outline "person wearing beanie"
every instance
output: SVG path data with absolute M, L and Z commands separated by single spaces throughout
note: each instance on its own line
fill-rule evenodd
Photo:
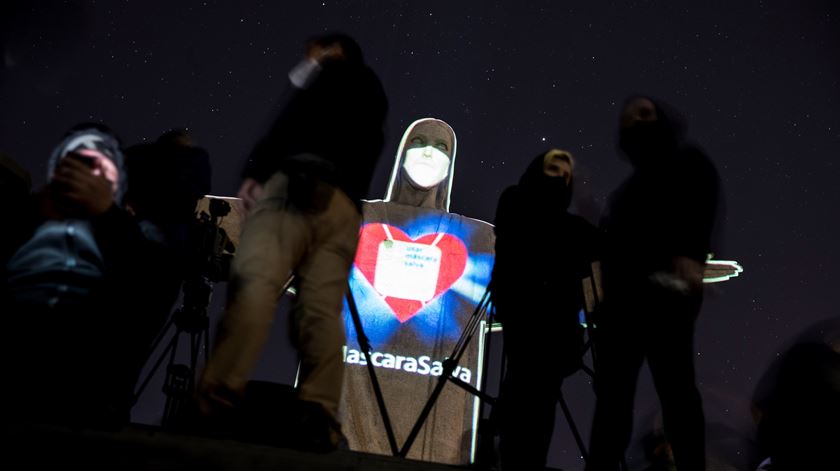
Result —
M 535 157 L 517 184 L 504 190 L 499 200 L 495 217 L 496 257 L 492 275 L 491 292 L 498 320 L 502 323 L 507 366 L 497 411 L 500 430 L 500 458 L 503 469 L 544 469 L 554 425 L 555 410 L 563 379 L 581 368 L 584 350 L 583 331 L 578 314 L 584 306 L 582 280 L 590 275 L 590 267 L 594 257 L 596 229 L 579 216 L 569 213 L 572 194 L 574 159 L 568 151 L 552 149 Z M 545 370 L 546 361 L 553 367 Z
M 127 422 L 133 388 L 146 347 L 134 335 L 138 316 L 144 316 L 144 298 L 139 290 L 148 288 L 144 279 L 159 258 L 148 244 L 134 218 L 121 205 L 127 181 L 119 139 L 107 127 L 97 124 L 83 124 L 73 128 L 64 136 L 48 160 L 48 182 L 33 198 L 28 223 L 28 236 L 5 265 L 3 290 L 10 329 L 19 334 L 4 346 L 3 362 L 18 386 L 7 391 L 16 406 L 12 415 L 19 420 L 53 421 L 109 427 Z
M 6 266 L 8 288 L 14 297 L 54 306 L 71 305 L 88 296 L 103 277 L 105 264 L 100 243 L 112 244 L 95 234 L 127 221 L 128 215 L 119 207 L 126 183 L 123 156 L 116 136 L 104 131 L 102 126 L 80 126 L 70 130 L 51 154 L 47 164 L 47 184 L 35 197 L 31 236 L 13 255 Z M 56 277 L 66 278 L 68 283 L 56 282 Z

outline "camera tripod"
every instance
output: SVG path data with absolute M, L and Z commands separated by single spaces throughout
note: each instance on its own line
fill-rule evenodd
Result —
M 151 369 L 134 394 L 133 402 L 136 403 L 167 357 L 168 358 L 163 389 L 166 399 L 161 426 L 172 427 L 184 404 L 189 401 L 195 389 L 197 363 L 202 349 L 205 364 L 209 357 L 209 317 L 207 313 L 213 292 L 213 283 L 227 279 L 231 255 L 235 248 L 224 230 L 220 226 L 220 219 L 231 211 L 229 203 L 219 199 L 210 199 L 209 213 L 200 212 L 193 228 L 192 239 L 196 246 L 188 273 L 183 285 L 183 303 L 171 316 L 152 344 L 148 358 L 152 356 L 173 326 L 175 331 Z M 179 343 L 182 334 L 189 334 L 189 360 L 187 364 L 176 363 Z
M 443 363 L 443 370 L 434 389 L 397 456 L 406 458 L 422 427 L 431 412 L 447 381 L 451 381 L 456 385 L 480 399 L 482 408 L 478 415 L 483 416 L 483 408 L 485 404 L 495 406 L 498 400 L 484 392 L 486 388 L 487 373 L 482 375 L 484 383 L 480 390 L 451 375 L 485 317 L 488 317 L 488 323 L 492 327 L 495 315 L 495 308 L 491 306 L 490 300 L 491 286 L 489 286 L 464 328 L 461 335 L 454 348 L 452 353 Z M 560 389 L 557 396 L 557 401 L 560 406 L 570 430 L 584 460 L 588 460 L 588 455 L 584 441 L 576 425 L 567 402 Z M 593 339 L 594 335 L 593 330 L 595 326 L 590 319 L 591 309 L 582 310 L 581 323 L 588 333 L 588 337 L 580 353 L 582 358 L 589 352 L 595 365 L 595 352 Z M 594 370 L 582 362 L 581 368 L 590 378 L 594 378 Z M 485 358 L 484 366 L 485 370 L 489 362 L 487 356 L 490 345 L 490 339 L 484 344 L 485 350 L 484 354 Z M 500 381 L 504 380 L 505 373 L 504 362 L 504 347 L 502 353 L 503 360 L 500 376 Z M 597 305 L 599 292 L 595 291 L 595 301 L 586 306 L 590 307 Z M 491 434 L 495 434 L 496 426 L 491 426 Z M 589 277 L 584 283 L 595 283 Z M 492 417 L 489 422 L 494 423 Z M 485 435 L 486 431 L 480 434 Z
M 495 403 L 495 398 L 490 396 L 460 379 L 452 375 L 455 369 L 486 314 L 490 303 L 490 287 L 488 286 L 479 303 L 474 310 L 453 350 L 452 354 L 443 361 L 443 368 L 436 385 L 404 443 L 397 455 L 405 459 L 445 386 L 447 381 L 451 381 L 466 391 L 478 397 L 483 401 L 491 404 Z
M 162 421 L 164 427 L 171 426 L 182 405 L 188 401 L 195 387 L 195 374 L 200 352 L 203 348 L 205 363 L 209 356 L 209 320 L 207 309 L 212 293 L 212 284 L 205 276 L 197 279 L 184 282 L 184 304 L 174 312 L 165 326 L 155 340 L 151 348 L 152 355 L 161 344 L 168 331 L 174 327 L 175 331 L 168 343 L 135 393 L 134 398 L 135 404 L 163 363 L 164 359 L 168 358 L 163 389 L 166 399 Z M 189 364 L 175 363 L 181 334 L 189 334 Z
M 371 357 L 372 347 L 364 331 L 359 312 L 352 293 L 352 286 L 348 285 L 346 298 L 356 334 L 357 340 L 361 350 L 365 356 L 368 371 L 374 393 L 380 413 L 385 429 L 386 434 L 392 454 L 396 457 L 399 452 L 392 424 L 387 409 L 379 382 L 374 368 L 374 364 Z
M 484 401 L 481 405 L 485 402 L 492 406 L 489 416 L 485 418 L 484 411 L 480 412 L 481 419 L 479 423 L 479 442 L 474 465 L 479 469 L 496 469 L 499 463 L 498 440 L 504 417 L 522 417 L 522 411 L 509 412 L 509 409 L 524 400 L 529 400 L 530 391 L 540 388 L 537 392 L 542 399 L 533 398 L 540 401 L 550 399 L 554 405 L 559 405 L 567 427 L 579 451 L 579 456 L 587 461 L 589 456 L 585 442 L 576 424 L 571 407 L 566 401 L 563 388 L 565 378 L 581 370 L 590 380 L 594 378 L 594 369 L 587 364 L 586 358 L 588 354 L 594 355 L 592 348 L 592 327 L 584 313 L 581 319 L 588 337 L 579 352 L 582 361 L 577 369 L 569 373 L 557 382 L 557 378 L 551 380 L 552 384 L 532 383 L 528 378 L 533 372 L 529 368 L 516 367 L 518 380 L 503 386 L 506 381 L 511 381 L 510 374 L 513 370 L 510 361 L 510 350 L 502 343 L 500 367 L 498 369 L 498 381 L 497 390 L 501 392 L 495 402 Z M 515 437 L 522 423 L 514 418 L 514 423 L 507 424 L 508 430 L 515 430 L 508 438 Z M 517 358 L 530 358 L 529 354 L 520 351 Z M 497 324 L 491 324 L 490 331 L 497 331 Z M 551 421 L 554 422 L 554 407 L 551 406 Z M 545 353 L 535 358 L 548 359 Z M 548 390 L 552 391 L 548 397 L 543 394 Z M 491 342 L 493 335 L 487 339 L 487 345 Z M 557 374 L 550 372 L 544 372 L 548 375 Z M 516 447 L 509 442 L 509 447 Z M 486 385 L 481 388 L 486 391 Z M 494 315 L 491 311 L 491 320 Z

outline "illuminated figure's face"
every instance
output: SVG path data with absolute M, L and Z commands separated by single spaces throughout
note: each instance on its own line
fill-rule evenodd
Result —
M 437 129 L 428 128 L 418 130 L 413 133 L 407 145 L 405 158 L 403 166 L 407 175 L 414 185 L 424 189 L 430 189 L 444 180 L 449 174 L 452 141 L 446 132 L 436 132 Z
M 543 169 L 545 174 L 550 177 L 561 177 L 565 180 L 567 185 L 570 182 L 572 174 L 572 167 L 571 162 L 564 154 L 554 153 L 548 153 L 544 160 L 544 167 Z

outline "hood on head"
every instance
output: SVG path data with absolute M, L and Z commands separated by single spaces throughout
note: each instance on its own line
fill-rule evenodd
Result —
M 569 151 L 558 149 L 551 149 L 536 156 L 528 166 L 519 181 L 519 186 L 524 190 L 537 198 L 540 206 L 555 206 L 560 209 L 566 210 L 571 203 L 572 191 L 574 179 L 574 169 L 575 161 L 573 156 Z M 560 177 L 552 177 L 545 174 L 545 164 L 547 157 L 556 155 L 566 157 L 571 164 L 572 172 L 568 184 Z
M 121 203 L 127 187 L 127 178 L 123 154 L 121 150 L 119 140 L 114 136 L 93 127 L 88 128 L 77 128 L 65 135 L 63 139 L 54 149 L 49 159 L 47 167 L 48 171 L 47 177 L 48 181 L 52 179 L 53 174 L 61 159 L 71 152 L 82 149 L 97 150 L 110 159 L 118 169 L 119 179 L 115 196 L 116 203 Z
M 192 145 L 188 134 L 170 132 L 160 137 L 156 142 L 139 144 L 130 147 L 125 150 L 126 165 L 128 170 L 130 191 L 126 195 L 126 204 L 130 204 L 139 217 L 156 221 L 183 220 L 191 218 L 197 201 L 210 192 L 212 173 L 208 154 L 205 149 Z
M 427 207 L 449 211 L 451 190 L 453 181 L 457 142 L 456 136 L 451 126 L 444 121 L 434 118 L 423 118 L 415 121 L 409 125 L 403 135 L 398 147 L 386 194 L 383 201 L 423 207 Z M 408 146 L 414 136 L 423 132 L 423 129 L 446 133 L 449 137 L 452 143 L 450 151 L 448 175 L 434 187 L 427 189 L 419 188 L 411 183 L 403 167 Z
M 686 128 L 686 122 L 682 114 L 672 107 L 658 99 L 644 95 L 633 95 L 626 99 L 622 108 L 622 114 L 629 104 L 636 100 L 641 99 L 650 101 L 654 106 L 657 118 L 655 121 L 637 122 L 629 128 L 619 127 L 618 145 L 621 151 L 628 157 L 632 164 L 636 166 L 656 163 L 660 159 L 665 158 L 684 143 Z
M 575 161 L 573 156 L 569 151 L 553 148 L 537 155 L 528 166 L 520 179 L 520 184 L 525 184 L 532 179 L 544 175 L 545 162 L 549 156 L 554 157 L 555 155 L 565 157 L 570 163 L 572 170 L 572 174 L 569 180 L 573 179 Z

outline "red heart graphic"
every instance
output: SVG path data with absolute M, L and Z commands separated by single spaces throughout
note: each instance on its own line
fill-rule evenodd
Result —
M 433 299 L 450 288 L 455 281 L 462 276 L 466 266 L 468 252 L 464 243 L 458 237 L 444 233 L 436 245 L 441 251 L 441 257 L 440 269 Z M 380 223 L 371 223 L 362 227 L 355 260 L 355 264 L 371 285 L 375 287 L 375 276 L 379 245 L 384 240 L 388 239 L 385 229 L 385 225 Z M 412 318 L 424 305 L 421 301 L 384 296 L 385 301 L 391 308 L 398 320 L 403 323 Z M 392 236 L 393 240 L 431 245 L 439 235 L 438 233 L 426 234 L 415 240 L 411 239 L 407 234 L 398 228 L 388 225 L 388 229 Z

